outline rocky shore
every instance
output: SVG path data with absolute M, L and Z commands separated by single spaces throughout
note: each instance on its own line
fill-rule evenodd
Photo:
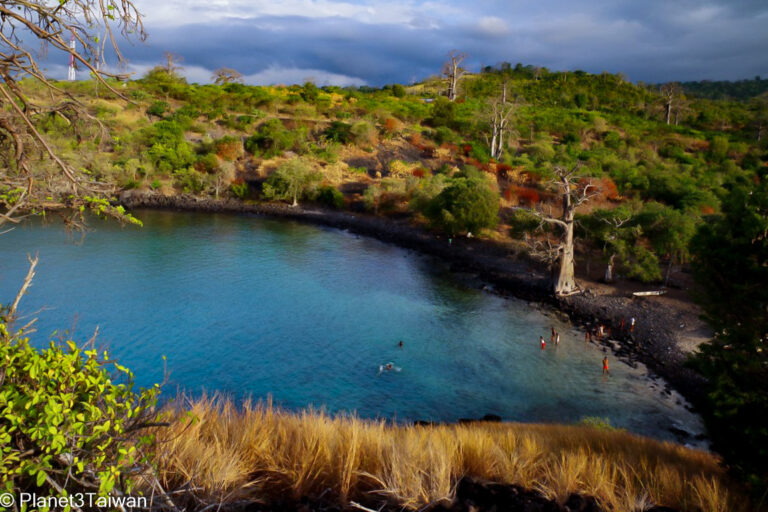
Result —
M 613 293 L 587 288 L 585 293 L 559 299 L 552 296 L 548 273 L 539 266 L 513 253 L 504 245 L 486 240 L 459 238 L 451 241 L 403 221 L 377 216 L 313 208 L 293 207 L 284 204 L 243 202 L 238 200 L 205 198 L 189 195 L 166 196 L 155 192 L 130 190 L 120 194 L 119 202 L 128 209 L 141 208 L 252 214 L 300 221 L 336 228 L 371 237 L 448 261 L 451 270 L 472 273 L 491 285 L 495 292 L 539 303 L 546 303 L 565 313 L 575 322 L 582 325 L 604 324 L 614 334 L 601 341 L 624 361 L 633 364 L 638 361 L 646 365 L 650 372 L 663 378 L 694 405 L 699 401 L 703 382 L 697 374 L 684 366 L 687 355 L 679 344 L 681 330 L 688 322 L 697 321 L 695 313 L 676 310 L 664 302 L 641 298 L 634 298 L 629 294 Z M 633 333 L 620 332 L 620 320 L 633 317 L 638 321 Z M 681 441 L 685 442 L 685 435 L 680 433 Z
M 464 476 L 457 484 L 455 497 L 451 503 L 436 503 L 420 510 L 435 512 L 489 512 L 494 511 L 517 512 L 604 512 L 594 498 L 572 493 L 562 505 L 556 500 L 547 499 L 535 491 L 525 489 L 519 486 L 486 482 Z M 242 509 L 254 512 L 271 512 L 286 511 L 309 512 L 350 512 L 355 511 L 400 512 L 404 509 L 399 505 L 384 506 L 374 503 L 361 504 L 353 501 L 342 507 L 334 497 L 315 499 L 304 497 L 298 500 L 288 500 L 277 503 L 263 504 L 250 504 Z M 673 509 L 658 506 L 646 509 L 646 512 L 677 512 Z

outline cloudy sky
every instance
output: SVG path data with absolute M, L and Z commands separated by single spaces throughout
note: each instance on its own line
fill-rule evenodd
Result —
M 622 72 L 632 81 L 661 82 L 675 80 L 768 78 L 768 0 L 590 0 L 475 0 L 469 1 L 367 0 L 133 0 L 144 15 L 149 38 L 145 44 L 121 45 L 138 75 L 160 62 L 166 50 L 183 56 L 185 73 L 191 81 L 209 82 L 212 70 L 222 66 L 232 67 L 244 75 L 248 84 L 299 83 L 310 79 L 319 84 L 358 85 L 381 85 L 394 82 L 411 83 L 438 72 L 449 50 L 457 49 L 470 55 L 466 62 L 470 71 L 505 61 L 545 66 L 553 70 L 582 69 L 591 72 Z

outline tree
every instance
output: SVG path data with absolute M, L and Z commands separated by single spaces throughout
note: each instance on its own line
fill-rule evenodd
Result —
M 455 101 L 458 93 L 459 80 L 467 71 L 461 67 L 462 62 L 466 59 L 467 55 L 456 50 L 451 50 L 448 55 L 448 60 L 443 67 L 443 75 L 448 79 L 448 88 L 447 95 L 450 101 Z
M 280 165 L 277 169 L 265 182 L 263 188 L 263 192 L 266 198 L 271 199 L 287 199 L 292 200 L 292 206 L 298 206 L 298 202 L 299 198 L 303 197 L 312 186 L 319 182 L 322 177 L 319 173 L 313 170 L 307 162 L 300 158 L 294 158 Z
M 453 179 L 450 184 L 432 199 L 426 207 L 426 215 L 434 225 L 438 226 L 452 234 L 464 232 L 477 232 L 483 229 L 495 226 L 498 221 L 499 201 L 498 194 L 493 191 L 484 177 L 465 173 L 465 175 Z
M 664 284 L 668 284 L 673 265 L 687 262 L 689 258 L 689 244 L 696 230 L 696 217 L 684 213 L 671 207 L 663 205 L 657 202 L 648 202 L 636 218 L 637 223 L 657 254 L 667 258 L 667 268 L 665 273 Z
M 81 119 L 99 124 L 82 104 L 60 87 L 46 78 L 30 48 L 33 38 L 47 47 L 71 54 L 77 63 L 89 70 L 94 78 L 116 96 L 125 99 L 106 79 L 125 77 L 103 71 L 97 65 L 103 54 L 103 47 L 108 39 L 118 59 L 123 59 L 116 41 L 115 32 L 142 40 L 146 38 L 139 12 L 130 0 L 67 0 L 56 2 L 42 2 L 30 0 L 0 0 L 0 17 L 3 28 L 0 43 L 0 152 L 5 160 L 0 176 L 0 206 L 7 210 L 0 217 L 0 224 L 20 222 L 24 212 L 43 210 L 51 205 L 66 205 L 74 207 L 93 207 L 96 199 L 109 197 L 112 187 L 97 182 L 59 157 L 35 125 L 37 121 L 51 115 L 64 117 L 69 124 Z M 19 79 L 29 76 L 50 91 L 53 99 L 37 104 L 21 91 Z M 108 204 L 98 201 L 103 212 L 125 220 L 136 220 Z M 47 157 L 48 163 L 29 164 L 36 151 Z M 70 35 L 76 39 L 76 50 L 69 49 Z
M 505 136 L 509 122 L 514 114 L 515 106 L 507 101 L 507 84 L 503 83 L 501 97 L 494 98 L 489 101 L 488 107 L 489 109 L 488 114 L 491 131 L 490 146 L 490 153 L 492 158 L 499 160 L 503 153 L 506 141 Z
M 677 106 L 682 94 L 682 90 L 680 86 L 677 82 L 670 82 L 660 86 L 660 93 L 663 101 L 666 124 L 670 125 L 672 113 Z
M 218 69 L 213 72 L 212 78 L 215 84 L 220 85 L 231 83 L 243 83 L 243 76 L 237 71 L 231 68 L 223 67 Z
M 161 67 L 170 75 L 178 75 L 183 68 L 180 64 L 183 60 L 183 57 L 179 55 L 169 51 L 165 51 L 164 54 L 165 63 Z
M 768 427 L 764 420 L 768 412 L 768 286 L 768 186 L 763 182 L 752 188 L 735 188 L 723 203 L 723 215 L 701 226 L 692 241 L 693 264 L 694 274 L 700 288 L 698 299 L 710 324 L 716 331 L 715 338 L 702 345 L 694 360 L 695 367 L 708 379 L 707 394 L 707 407 L 704 414 L 715 449 L 723 455 L 727 463 L 743 478 L 748 478 L 760 492 L 768 490 Z
M 554 168 L 554 185 L 557 189 L 562 201 L 562 214 L 558 217 L 535 210 L 529 210 L 532 214 L 539 218 L 542 224 L 548 224 L 555 227 L 560 231 L 554 242 L 548 238 L 544 243 L 534 241 L 532 247 L 534 255 L 551 263 L 553 272 L 553 290 L 556 296 L 565 296 L 577 293 L 580 289 L 575 280 L 574 261 L 574 221 L 576 209 L 596 194 L 597 188 L 588 180 L 579 180 L 575 175 L 579 167 L 578 165 L 570 169 L 560 166 Z

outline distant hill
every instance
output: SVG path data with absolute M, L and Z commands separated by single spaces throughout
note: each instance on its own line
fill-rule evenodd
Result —
M 711 81 L 707 80 L 687 82 L 680 83 L 686 94 L 703 98 L 714 99 L 724 99 L 747 100 L 760 95 L 768 91 L 768 79 L 762 79 L 758 76 L 753 79 L 748 79 L 736 81 Z

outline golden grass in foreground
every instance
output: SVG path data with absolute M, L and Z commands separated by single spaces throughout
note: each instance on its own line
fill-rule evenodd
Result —
M 459 479 L 464 475 L 536 489 L 547 497 L 563 501 L 573 492 L 594 496 L 607 510 L 624 511 L 642 510 L 655 503 L 685 511 L 722 512 L 748 510 L 746 500 L 734 493 L 716 459 L 710 454 L 621 432 L 600 430 L 584 426 L 494 423 L 434 426 L 399 426 L 349 417 L 332 417 L 317 411 L 291 413 L 274 409 L 269 403 L 236 407 L 227 399 L 204 398 L 184 404 L 194 418 L 192 422 L 180 411 L 172 427 L 161 433 L 159 471 L 166 488 L 192 487 L 201 503 L 231 502 L 292 497 L 330 495 L 346 500 L 384 500 L 413 509 L 443 500 L 450 500 Z

